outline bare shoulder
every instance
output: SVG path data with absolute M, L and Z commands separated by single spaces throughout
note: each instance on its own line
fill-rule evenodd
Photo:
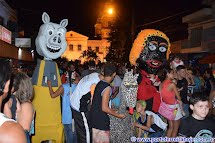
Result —
M 107 93 L 111 91 L 112 90 L 110 86 L 108 86 L 102 91 L 105 93 Z
M 5 142 L 10 143 L 26 143 L 26 138 L 25 133 L 23 129 L 18 123 L 10 121 L 8 121 L 3 124 L 2 125 L 0 128 L 0 142 L 3 143 Z
M 29 102 L 24 102 L 26 103 L 22 103 L 20 104 L 21 110 L 21 111 L 24 115 L 24 113 L 29 114 L 33 114 L 34 110 L 33 104 Z M 26 111 L 27 111 L 27 112 L 26 113 Z
M 170 85 L 171 88 L 176 87 L 176 84 L 173 82 L 171 82 Z
M 24 108 L 33 109 L 33 104 L 29 102 L 24 102 L 26 103 L 22 103 L 20 104 L 21 108 Z

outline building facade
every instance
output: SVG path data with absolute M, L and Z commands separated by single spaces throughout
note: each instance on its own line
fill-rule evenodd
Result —
M 82 64 L 83 63 L 86 61 L 87 61 L 87 59 L 82 57 L 83 52 L 87 50 L 91 50 L 95 51 L 98 57 L 98 61 L 99 59 L 102 63 L 103 62 L 105 61 L 105 57 L 107 54 L 109 46 L 110 48 L 110 43 L 106 40 L 105 39 L 99 40 L 89 40 L 89 37 L 83 35 L 73 31 L 68 31 L 66 34 L 67 45 L 67 49 L 66 50 L 62 56 L 63 57 L 67 58 L 69 60 L 80 60 Z
M 188 25 L 188 34 L 189 32 L 188 40 L 187 40 L 182 43 L 181 52 L 184 53 L 190 53 L 209 52 L 214 52 L 215 50 L 215 0 L 206 0 L 202 3 L 208 8 L 204 8 L 197 11 L 182 18 L 183 23 L 187 23 Z
M 17 47 L 13 44 L 15 44 L 15 38 L 19 37 L 18 36 L 19 31 L 18 30 L 17 15 L 16 11 L 11 8 L 6 2 L 5 0 L 0 0 L 0 52 L 0 57 L 3 58 L 8 58 L 18 60 L 29 61 L 33 61 L 33 59 L 30 50 L 26 49 L 28 48 L 23 48 Z

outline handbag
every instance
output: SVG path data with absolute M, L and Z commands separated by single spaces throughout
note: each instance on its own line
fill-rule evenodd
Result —
M 162 116 L 169 120 L 174 120 L 177 112 L 177 108 L 176 107 L 174 108 L 169 107 L 169 104 L 167 104 L 164 102 L 163 101 L 161 96 L 160 94 L 161 99 L 161 103 L 158 111 Z

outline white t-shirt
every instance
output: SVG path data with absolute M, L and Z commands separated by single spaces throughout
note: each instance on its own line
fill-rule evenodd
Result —
M 9 121 L 15 122 L 15 120 L 7 118 L 3 113 L 0 113 L 0 126 L 6 122 Z
M 81 111 L 79 110 L 80 108 L 80 101 L 83 95 L 87 94 L 91 90 L 90 88 L 93 84 L 97 84 L 100 80 L 99 75 L 99 73 L 94 73 L 90 74 L 82 78 L 79 82 L 74 91 L 70 97 L 70 103 L 72 108 L 77 111 Z

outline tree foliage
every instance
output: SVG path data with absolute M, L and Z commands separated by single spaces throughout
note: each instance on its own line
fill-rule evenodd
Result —
M 91 50 L 86 50 L 82 52 L 80 58 L 86 58 L 87 61 L 91 60 L 95 60 L 94 61 L 98 59 L 99 58 L 95 51 Z
M 110 30 L 109 37 L 107 40 L 111 43 L 108 54 L 107 53 L 106 59 L 108 62 L 112 62 L 123 63 L 128 62 L 128 57 L 130 50 L 131 47 L 129 46 L 131 45 L 129 40 L 130 35 L 129 32 L 130 32 L 129 28 L 129 24 L 126 23 L 121 20 L 117 20 L 110 26 Z

